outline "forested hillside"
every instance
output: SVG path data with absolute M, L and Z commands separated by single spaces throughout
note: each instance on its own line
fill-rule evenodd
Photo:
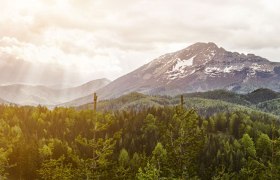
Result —
M 247 94 L 240 94 L 229 91 L 223 90 L 217 90 L 205 92 L 188 93 L 183 95 L 185 99 L 185 106 L 188 108 L 195 108 L 201 116 L 209 116 L 215 114 L 216 112 L 244 110 L 249 111 L 260 111 L 268 113 L 272 115 L 280 115 L 280 106 L 278 105 L 280 100 L 280 93 L 267 89 L 259 89 Z M 142 93 L 133 92 L 115 99 L 107 100 L 100 101 L 98 107 L 98 111 L 114 111 L 119 110 L 138 109 L 152 107 L 164 107 L 168 106 L 172 107 L 180 103 L 180 96 L 171 97 L 169 96 L 152 96 L 141 94 Z M 75 109 L 82 110 L 89 109 L 93 109 L 93 104 L 89 103 L 78 107 Z
M 280 124 L 277 118 L 268 114 L 256 111 L 238 110 L 226 110 L 206 116 L 200 116 L 195 108 L 183 108 L 179 106 L 129 108 L 122 110 L 103 112 L 95 112 L 91 110 L 77 110 L 69 108 L 57 108 L 51 111 L 44 107 L 24 107 L 0 106 L 0 179 L 107 179 L 200 179 L 280 179 Z

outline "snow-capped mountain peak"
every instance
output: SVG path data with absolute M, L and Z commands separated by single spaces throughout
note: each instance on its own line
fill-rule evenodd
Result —
M 240 92 L 249 92 L 262 87 L 269 88 L 275 91 L 280 91 L 280 63 L 272 62 L 264 58 L 251 54 L 246 55 L 241 53 L 227 51 L 213 43 L 196 43 L 181 50 L 163 55 L 155 59 L 149 63 L 130 73 L 114 81 L 98 92 L 101 98 L 114 98 L 130 92 L 136 91 L 142 93 L 150 94 L 173 95 L 188 92 L 201 91 L 205 91 L 217 89 L 228 89 Z

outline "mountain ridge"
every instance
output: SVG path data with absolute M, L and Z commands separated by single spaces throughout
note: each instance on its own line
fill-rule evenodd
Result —
M 165 54 L 159 57 L 131 72 L 115 80 L 103 88 L 97 91 L 100 99 L 109 99 L 116 98 L 131 92 L 137 92 L 150 95 L 168 95 L 173 96 L 180 94 L 194 92 L 203 92 L 218 89 L 224 89 L 240 93 L 248 93 L 260 88 L 267 88 L 280 92 L 280 63 L 276 62 L 272 62 L 265 58 L 251 54 L 247 54 L 228 51 L 212 42 L 206 43 L 199 42 L 181 50 Z M 70 104 L 85 104 L 91 101 L 91 97 L 83 97 L 69 103 Z

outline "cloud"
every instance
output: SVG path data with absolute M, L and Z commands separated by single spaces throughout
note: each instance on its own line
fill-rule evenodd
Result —
M 25 73 L 31 75 L 22 80 L 35 83 L 59 83 L 66 80 L 70 83 L 77 83 L 103 77 L 114 79 L 167 52 L 178 50 L 198 41 L 207 42 L 211 41 L 230 50 L 254 53 L 276 61 L 280 59 L 280 39 L 278 35 L 280 28 L 279 22 L 280 16 L 279 10 L 280 2 L 275 0 L 249 0 L 245 1 L 239 0 L 234 1 L 214 0 L 210 1 L 204 0 L 152 0 L 120 0 L 116 1 L 108 0 L 28 0 L 24 1 L 18 0 L 12 0 L 8 1 L 0 0 L 1 5 L 0 30 L 0 68 L 5 69 L 8 61 L 15 62 L 9 65 L 19 66 L 13 69 L 21 69 L 18 73 L 10 68 L 14 74 Z M 46 72 L 52 78 L 32 78 L 32 76 L 41 77 L 40 72 Z M 41 69 L 39 71 L 31 70 L 33 68 Z M 5 84 L 5 77 L 0 81 Z M 7 76 L 0 72 L 1 77 Z M 12 81 L 7 77 L 7 82 Z M 58 76 L 65 78 L 54 78 Z
M 9 76 L 9 78 L 2 78 L 0 82 L 4 83 L 5 80 L 10 83 L 18 83 L 23 82 L 35 84 L 58 84 L 59 82 L 68 83 L 81 83 L 81 80 L 85 81 L 90 77 L 94 79 L 106 76 L 110 76 L 111 73 L 115 73 L 121 70 L 119 66 L 119 61 L 112 55 L 100 52 L 97 52 L 94 57 L 96 60 L 83 53 L 88 49 L 82 50 L 78 53 L 76 51 L 63 51 L 64 47 L 59 48 L 48 44 L 37 46 L 31 43 L 24 43 L 19 41 L 15 38 L 3 37 L 0 41 L 0 52 L 1 62 L 0 66 L 4 70 L 0 71 L 0 76 L 3 77 Z M 20 76 L 20 79 L 17 77 Z

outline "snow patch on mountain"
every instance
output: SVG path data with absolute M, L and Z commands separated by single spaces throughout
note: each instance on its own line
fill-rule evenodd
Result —
M 204 72 L 211 77 L 217 77 L 219 74 L 224 73 L 231 73 L 235 71 L 242 71 L 244 68 L 245 67 L 244 64 L 238 66 L 234 65 L 222 67 L 209 67 L 205 68 Z
M 188 67 L 192 67 L 194 63 L 194 60 L 195 56 L 194 56 L 188 59 L 181 59 L 179 58 L 175 59 L 176 63 L 172 68 L 172 70 L 165 72 L 168 74 L 167 79 L 172 80 L 180 78 L 183 78 L 195 72 L 192 72 L 188 73 Z
M 233 66 L 227 66 L 224 70 L 225 73 L 229 73 L 233 71 L 235 69 L 237 69 Z
M 172 71 L 181 71 L 179 70 L 183 69 L 188 66 L 192 66 L 193 65 L 193 61 L 194 57 L 191 58 L 186 60 L 184 59 L 182 60 L 178 58 L 177 61 L 176 65 L 174 66 Z
M 254 63 L 251 65 L 251 68 L 254 70 L 261 70 L 261 66 L 262 67 L 260 64 Z
M 218 66 L 220 65 L 207 67 L 203 70 L 205 74 L 210 76 L 211 77 L 216 77 L 220 75 L 220 74 L 233 73 L 239 71 L 239 72 L 244 70 L 244 68 L 249 68 L 248 71 L 249 71 L 247 74 L 248 77 L 255 77 L 256 73 L 259 72 L 265 72 L 269 73 L 273 71 L 273 70 L 272 66 L 264 64 L 262 64 L 254 63 L 250 65 L 242 64 L 230 65 L 222 66 Z
M 205 69 L 205 74 L 209 75 L 211 77 L 215 77 L 220 76 L 218 75 L 222 72 L 221 68 L 215 67 L 208 67 L 206 68 Z

